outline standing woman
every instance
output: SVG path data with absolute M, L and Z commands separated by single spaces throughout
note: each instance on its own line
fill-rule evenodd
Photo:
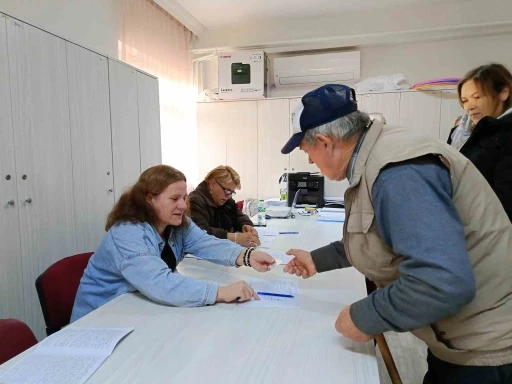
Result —
M 458 126 L 451 130 L 447 143 L 458 150 L 472 162 L 489 183 L 500 200 L 508 216 L 512 220 L 512 74 L 502 65 L 493 63 L 476 68 L 467 73 L 458 85 L 458 93 L 460 102 L 466 113 L 462 118 Z
M 209 234 L 222 239 L 227 239 L 244 246 L 255 247 L 260 245 L 257 231 L 254 229 L 252 221 L 248 216 L 241 212 L 232 197 L 236 194 L 236 190 L 241 188 L 241 183 L 239 174 L 230 166 L 218 166 L 207 174 L 205 178 L 188 197 L 188 206 L 190 216 L 194 223 Z

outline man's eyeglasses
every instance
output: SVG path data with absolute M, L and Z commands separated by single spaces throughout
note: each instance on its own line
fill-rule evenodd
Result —
M 229 196 L 236 195 L 236 192 L 232 190 L 228 189 L 224 187 L 216 180 L 214 181 L 223 189 L 226 196 Z

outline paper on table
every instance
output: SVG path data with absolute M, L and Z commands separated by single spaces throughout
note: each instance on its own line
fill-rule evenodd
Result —
M 3 375 L 0 379 L 0 383 L 11 384 L 82 384 L 86 382 L 102 364 L 106 360 L 108 356 L 97 356 L 58 354 L 32 353 L 26 357 Z
M 129 333 L 133 331 L 133 327 L 129 328 L 84 328 L 70 327 L 62 330 L 43 340 L 36 349 L 48 353 L 79 353 L 95 355 L 111 355 L 115 347 L 121 339 Z
M 257 227 L 255 228 L 258 233 L 260 237 L 263 236 L 278 236 L 279 234 L 279 230 L 276 228 L 261 227 Z
M 56 333 L 42 341 L 32 353 L 27 356 L 0 377 L 0 382 L 10 384 L 81 384 L 86 382 L 90 377 L 112 353 L 118 342 L 129 333 L 133 331 L 133 327 L 129 328 L 83 328 L 69 327 Z
M 318 216 L 318 221 L 325 221 L 340 222 L 344 222 L 345 220 L 345 213 L 343 212 L 320 212 Z
M 262 248 L 271 248 L 277 237 L 278 236 L 261 236 L 259 237 L 260 243 L 261 243 L 259 247 Z
M 299 307 L 299 280 L 283 279 L 275 279 L 267 280 L 256 278 L 249 278 L 245 280 L 256 292 L 264 292 L 290 295 L 295 296 L 292 298 L 260 295 L 260 300 L 253 299 L 244 303 L 239 304 L 246 307 L 267 307 L 290 308 L 295 308 Z
M 325 207 L 320 209 L 319 208 L 319 212 L 332 212 L 345 213 L 345 208 L 335 208 Z

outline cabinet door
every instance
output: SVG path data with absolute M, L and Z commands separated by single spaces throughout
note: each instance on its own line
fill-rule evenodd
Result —
M 289 138 L 290 126 L 290 104 L 288 99 L 277 99 L 273 100 L 258 100 L 258 142 L 257 146 L 258 156 L 257 168 L 258 176 L 258 198 L 263 199 L 275 197 L 279 197 L 279 177 L 284 173 L 289 171 L 289 155 L 285 155 L 281 154 L 281 149 Z
M 6 16 L 1 15 L 0 20 L 0 304 L 0 318 L 12 318 L 25 319 L 23 301 L 22 260 L 21 256 L 17 192 L 13 128 L 12 121 L 9 70 L 7 53 Z
M 441 102 L 441 107 L 440 130 L 440 140 L 447 142 L 449 134 L 454 125 L 456 118 L 461 116 L 465 114 L 465 113 L 459 102 L 458 94 L 456 90 L 446 90 L 441 92 L 442 99 Z
M 75 228 L 71 147 L 65 43 L 62 39 L 11 18 L 7 24 L 8 50 L 16 160 L 24 291 L 25 318 L 32 329 L 40 338 L 44 335 L 44 321 L 34 285 L 35 280 L 45 269 L 58 260 L 73 254 L 76 248 L 75 241 Z
M 141 172 L 152 166 L 162 164 L 162 150 L 161 141 L 160 118 L 159 93 L 158 79 L 152 77 L 137 71 L 138 112 L 139 116 L 140 148 L 140 154 Z
M 114 194 L 117 202 L 123 192 L 137 181 L 141 171 L 140 144 L 139 138 L 137 80 L 136 70 L 113 60 L 108 60 L 109 64 L 110 98 L 111 125 L 112 135 L 113 168 L 114 172 Z
M 401 94 L 400 109 L 400 125 L 408 129 L 412 129 L 421 134 L 436 138 L 439 138 L 440 115 L 441 103 L 441 95 L 440 91 L 430 91 L 426 92 L 405 92 Z
M 358 107 L 361 110 L 368 113 L 381 113 L 386 120 L 387 125 L 391 125 L 396 126 L 400 124 L 400 105 L 401 93 L 396 92 L 394 93 L 387 93 L 365 94 L 359 97 L 362 99 L 362 106 Z
M 230 123 L 230 102 L 221 102 L 219 103 L 197 103 L 197 110 L 198 149 L 198 182 L 202 181 L 209 171 L 220 165 L 226 165 L 227 161 L 227 127 Z
M 236 201 L 243 200 L 250 197 L 253 198 L 258 198 L 258 170 L 257 166 L 258 160 L 258 152 L 256 148 L 258 141 L 258 106 L 257 101 L 242 101 L 228 103 L 231 118 L 229 122 L 226 126 L 227 144 L 227 159 L 226 164 L 234 168 L 240 176 L 242 188 L 234 198 Z
M 74 196 L 77 239 L 77 253 L 95 251 L 105 234 L 104 230 L 106 218 L 114 203 L 112 167 L 112 150 L 110 120 L 108 69 L 108 63 L 106 58 L 93 52 L 66 41 L 67 66 L 70 114 Z

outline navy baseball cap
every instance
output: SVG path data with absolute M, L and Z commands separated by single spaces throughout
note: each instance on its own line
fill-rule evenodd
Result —
M 282 154 L 288 154 L 299 146 L 307 130 L 317 127 L 335 120 L 357 110 L 357 103 L 354 89 L 344 85 L 334 84 L 328 84 L 309 92 L 302 97 L 301 101 L 292 113 L 292 121 L 293 135 L 281 150 Z

